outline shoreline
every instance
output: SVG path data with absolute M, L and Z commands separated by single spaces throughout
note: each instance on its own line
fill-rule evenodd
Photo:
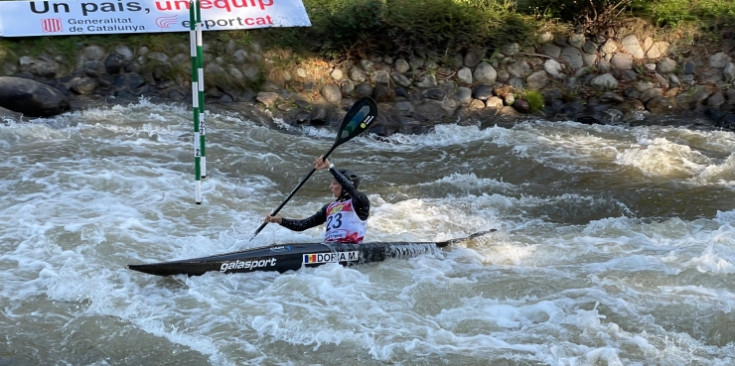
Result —
M 382 136 L 398 133 L 414 134 L 423 132 L 435 125 L 482 119 L 510 123 L 527 119 L 568 120 L 592 124 L 655 124 L 676 125 L 690 128 L 735 130 L 735 40 L 723 40 L 721 47 L 706 54 L 697 54 L 649 36 L 642 41 L 632 33 L 621 38 L 591 39 L 580 34 L 558 36 L 547 32 L 539 35 L 537 43 L 532 46 L 509 44 L 496 50 L 478 49 L 442 58 L 432 54 L 365 55 L 361 58 L 330 62 L 285 62 L 277 66 L 273 54 L 256 44 L 241 47 L 231 44 L 232 52 L 225 55 L 204 53 L 205 104 L 258 119 L 279 118 L 289 124 L 336 127 L 353 100 L 368 96 L 379 102 L 380 113 L 370 132 Z M 88 104 L 90 100 L 136 100 L 141 97 L 186 103 L 191 101 L 191 83 L 178 70 L 190 70 L 190 56 L 175 47 L 168 53 L 150 51 L 145 47 L 135 50 L 120 44 L 106 49 L 96 45 L 87 45 L 80 49 L 73 70 L 64 70 L 59 59 L 48 55 L 19 57 L 18 65 L 4 65 L 6 77 L 0 77 L 0 101 L 23 98 L 18 89 L 43 90 L 43 94 L 24 99 L 10 109 L 34 118 L 32 112 L 47 111 L 48 116 Z M 8 80 L 18 84 L 8 88 Z

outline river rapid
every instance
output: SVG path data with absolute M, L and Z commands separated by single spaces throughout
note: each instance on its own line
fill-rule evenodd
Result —
M 443 125 L 424 135 L 397 135 L 381 139 L 365 134 L 338 147 L 330 158 L 337 167 L 356 170 L 372 203 L 366 241 L 442 241 L 494 228 L 498 231 L 428 255 L 351 267 L 332 264 L 285 273 L 209 274 L 198 277 L 157 277 L 127 270 L 126 265 L 198 257 L 275 243 L 320 241 L 323 227 L 295 233 L 273 224 L 248 241 L 267 213 L 277 207 L 312 167 L 314 159 L 332 146 L 335 131 L 279 125 L 278 130 L 222 112 L 207 114 L 207 178 L 202 181 L 203 204 L 195 205 L 191 111 L 184 105 L 140 101 L 108 104 L 33 122 L 0 121 L 0 145 L 5 157 L 0 163 L 0 365 L 628 365 L 733 365 L 735 354 L 735 133 L 659 126 L 624 127 L 535 120 L 502 127 L 487 121 L 465 121 L 460 125 Z M 330 200 L 328 172 L 317 172 L 279 213 L 292 218 L 306 217 Z

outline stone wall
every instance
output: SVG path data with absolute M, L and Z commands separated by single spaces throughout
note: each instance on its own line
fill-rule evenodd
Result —
M 216 49 L 226 49 L 222 54 L 209 53 L 205 36 L 205 77 L 208 106 L 239 111 L 249 115 L 256 112 L 294 124 L 332 125 L 340 122 L 342 114 L 355 98 L 371 96 L 380 103 L 380 116 L 372 132 L 383 135 L 395 133 L 419 133 L 438 123 L 511 121 L 538 117 L 555 120 L 574 120 L 590 123 L 657 123 L 671 115 L 683 117 L 694 127 L 735 129 L 735 40 L 723 40 L 722 45 L 706 54 L 688 54 L 664 41 L 630 35 L 619 38 L 590 39 L 578 34 L 560 36 L 540 34 L 536 46 L 527 48 L 511 43 L 496 50 L 479 49 L 447 57 L 431 55 L 373 55 L 333 64 L 323 62 L 311 64 L 278 60 L 278 54 L 261 50 L 257 43 L 240 48 L 231 42 Z M 188 76 L 189 56 L 187 51 L 151 52 L 145 47 L 135 50 L 121 44 L 108 49 L 93 44 L 81 48 L 72 68 L 65 68 L 57 56 L 21 57 L 16 64 L 3 64 L 4 74 L 40 81 L 58 88 L 61 94 L 73 100 L 89 95 L 114 96 L 120 99 L 150 96 L 185 102 L 192 98 Z M 544 107 L 536 111 L 528 95 L 543 95 Z M 2 103 L 8 92 L 0 82 L 0 106 L 15 110 Z

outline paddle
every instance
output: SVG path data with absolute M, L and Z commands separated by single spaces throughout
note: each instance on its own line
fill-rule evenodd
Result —
M 330 155 L 335 148 L 358 135 L 368 127 L 374 120 L 378 112 L 376 103 L 372 98 L 364 97 L 356 102 L 350 109 L 346 115 L 339 129 L 335 142 L 327 152 L 321 156 L 325 159 Z M 294 195 L 305 183 L 317 169 L 313 168 L 291 192 L 286 198 L 270 215 L 274 217 L 280 210 Z M 264 221 L 248 241 L 250 241 L 269 223 Z

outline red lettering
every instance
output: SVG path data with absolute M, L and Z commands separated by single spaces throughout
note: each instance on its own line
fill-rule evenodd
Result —
M 189 1 L 179 0 L 177 1 L 167 1 L 163 2 L 157 1 L 155 3 L 156 9 L 160 11 L 169 11 L 176 10 L 189 9 Z

